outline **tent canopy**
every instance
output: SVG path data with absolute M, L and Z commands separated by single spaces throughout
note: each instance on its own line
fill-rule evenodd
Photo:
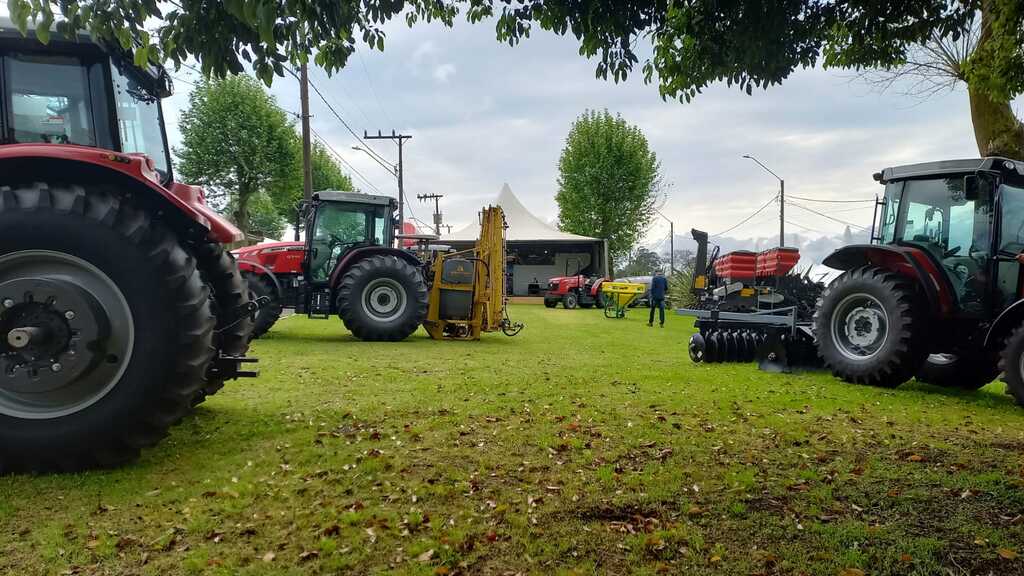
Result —
M 499 206 L 503 209 L 508 228 L 506 235 L 506 242 L 532 241 L 565 242 L 590 242 L 599 241 L 598 239 L 569 233 L 558 230 L 534 215 L 524 206 L 511 190 L 510 186 L 506 183 L 502 188 L 497 198 L 493 203 Z M 479 235 L 479 224 L 474 223 L 441 238 L 439 242 L 474 242 Z

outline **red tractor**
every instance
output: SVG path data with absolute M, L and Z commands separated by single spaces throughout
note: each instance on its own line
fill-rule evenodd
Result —
M 7 19 L 0 19 L 0 428 L 0 472 L 66 470 L 117 465 L 135 458 L 143 448 L 155 445 L 195 404 L 233 378 L 254 375 L 243 370 L 254 308 L 235 262 L 222 244 L 240 240 L 243 234 L 206 205 L 202 189 L 174 181 L 160 101 L 171 93 L 170 79 L 161 67 L 137 68 L 130 53 L 92 42 L 86 35 L 40 43 L 31 30 L 25 37 Z
M 926 163 L 886 169 L 874 177 L 886 187 L 880 224 L 873 232 L 872 244 L 848 246 L 834 252 L 823 263 L 845 272 L 828 286 L 818 304 L 813 326 L 819 353 L 833 373 L 846 381 L 883 386 L 896 386 L 915 376 L 920 380 L 946 386 L 974 389 L 986 385 L 1003 372 L 1010 393 L 1024 405 L 1024 162 L 999 157 Z
M 306 242 L 285 242 L 239 249 L 235 252 L 253 293 L 261 304 L 253 334 L 260 337 L 274 325 L 284 308 L 291 308 L 312 318 L 327 318 L 336 313 L 356 338 L 373 341 L 394 341 L 406 339 L 426 320 L 429 301 L 426 271 L 428 265 L 411 250 L 394 248 L 396 223 L 394 215 L 397 204 L 394 198 L 347 192 L 323 191 L 314 194 L 311 202 L 303 207 L 306 233 Z M 411 239 L 403 234 L 402 240 Z
M 598 277 L 591 277 L 581 274 L 570 276 L 549 278 L 548 290 L 544 293 L 544 305 L 549 308 L 555 308 L 560 302 L 565 309 L 586 308 L 596 307 L 601 309 L 605 308 L 604 296 L 601 290 L 601 284 L 609 279 Z

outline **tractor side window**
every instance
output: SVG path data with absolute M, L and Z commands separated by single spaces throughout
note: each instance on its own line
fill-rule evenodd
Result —
M 312 241 L 314 251 L 312 255 L 311 270 L 314 280 L 327 280 L 337 260 L 349 249 L 355 245 L 367 242 L 368 222 L 368 214 L 364 209 L 354 210 L 348 206 L 325 204 L 319 211 Z
M 163 177 L 167 177 L 169 170 L 168 154 L 164 141 L 159 100 L 143 87 L 134 77 L 122 74 L 117 65 L 111 65 L 111 73 L 115 93 L 117 121 L 121 142 L 121 151 L 127 153 L 143 153 L 154 161 L 157 169 Z
M 895 239 L 896 227 L 897 219 L 899 212 L 902 193 L 904 183 L 902 181 L 888 184 L 887 183 L 885 195 L 885 204 L 883 210 L 880 238 L 883 244 L 891 244 Z
M 1024 252 L 1024 188 L 1007 185 L 1003 185 L 1000 190 L 1001 206 L 1001 222 L 1000 227 L 999 250 L 1000 255 L 1011 258 Z M 1012 302 L 1016 300 L 1018 292 L 1018 280 L 1021 269 L 1021 265 L 1012 260 L 999 262 L 998 279 L 999 294 L 1004 298 L 1004 303 Z M 998 305 L 1001 309 L 1004 304 Z
M 90 146 L 97 146 L 88 79 L 88 70 L 78 58 L 64 56 L 13 54 L 6 58 L 6 81 L 10 114 L 10 123 L 13 141 L 21 143 L 39 143 L 76 144 Z

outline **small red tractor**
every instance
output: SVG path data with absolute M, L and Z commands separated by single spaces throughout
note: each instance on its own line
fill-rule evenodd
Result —
M 348 192 L 318 191 L 302 208 L 307 232 L 305 242 L 288 242 L 259 245 L 234 251 L 256 301 L 260 303 L 253 334 L 259 338 L 278 321 L 284 308 L 290 308 L 311 318 L 325 319 L 337 314 L 356 338 L 369 341 L 397 341 L 405 339 L 423 325 L 433 338 L 476 339 L 480 333 L 500 329 L 511 336 L 520 329 L 505 317 L 504 277 L 506 268 L 504 215 L 499 207 L 485 208 L 481 213 L 481 236 L 473 249 L 459 254 L 428 245 L 434 236 L 395 235 L 397 202 L 394 198 Z M 394 249 L 396 241 L 420 243 L 423 249 Z
M 605 308 L 604 296 L 601 290 L 601 285 L 609 278 L 591 277 L 581 274 L 576 275 L 550 278 L 547 290 L 544 294 L 544 305 L 548 308 L 555 308 L 560 302 L 565 309 L 586 308 Z
M 942 161 L 888 168 L 874 175 L 885 188 L 884 198 L 878 204 L 870 243 L 840 248 L 824 260 L 825 265 L 843 272 L 820 294 L 812 320 L 780 311 L 745 313 L 719 310 L 679 310 L 681 314 L 696 316 L 699 332 L 690 341 L 690 355 L 696 361 L 712 361 L 712 347 L 718 360 L 751 359 L 745 349 L 727 358 L 741 340 L 753 337 L 758 357 L 776 360 L 808 342 L 834 375 L 849 382 L 894 388 L 912 378 L 947 387 L 977 390 L 1002 374 L 1016 402 L 1024 404 L 1024 162 L 1002 158 L 989 158 Z
M 23 36 L 7 18 L 0 20 L 0 472 L 68 470 L 117 465 L 135 458 L 142 448 L 153 446 L 195 405 L 232 378 L 255 375 L 243 369 L 255 309 L 235 262 L 222 245 L 240 240 L 243 234 L 208 206 L 201 189 L 174 181 L 160 101 L 172 92 L 168 75 L 160 66 L 136 67 L 131 53 L 92 42 L 86 35 L 68 39 L 54 35 L 44 46 L 31 30 Z

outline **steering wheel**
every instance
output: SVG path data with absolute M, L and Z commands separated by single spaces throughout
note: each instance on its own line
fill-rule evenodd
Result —
M 957 254 L 961 251 L 962 246 L 956 246 L 943 252 L 943 258 L 948 258 Z

